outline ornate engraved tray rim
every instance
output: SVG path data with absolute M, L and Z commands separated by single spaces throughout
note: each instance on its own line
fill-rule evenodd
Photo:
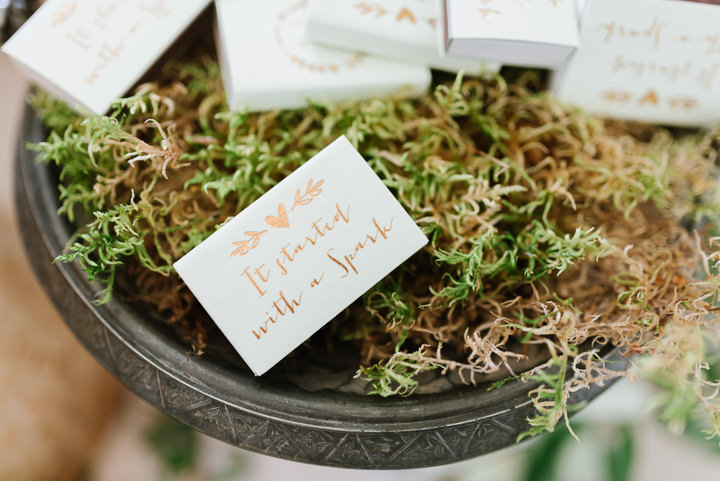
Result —
M 224 363 L 188 355 L 186 346 L 118 300 L 99 306 L 91 304 L 98 287 L 88 282 L 77 264 L 52 264 L 51 260 L 63 250 L 71 234 L 69 225 L 57 214 L 57 186 L 50 167 L 35 162 L 35 154 L 25 149 L 25 143 L 45 140 L 45 132 L 39 117 L 28 106 L 23 121 L 17 151 L 15 192 L 21 233 L 33 268 L 70 329 L 98 361 L 133 392 L 170 416 L 206 434 L 242 448 L 286 459 L 336 467 L 378 469 L 422 467 L 449 463 L 490 452 L 514 444 L 517 436 L 528 428 L 526 420 L 534 411 L 526 393 L 538 384 L 510 382 L 495 390 L 466 389 L 401 398 L 386 399 L 327 390 L 306 391 L 289 382 L 268 381 L 237 370 Z M 572 404 L 592 400 L 609 384 L 573 393 Z M 604 356 L 621 370 L 625 364 L 618 350 L 608 350 Z

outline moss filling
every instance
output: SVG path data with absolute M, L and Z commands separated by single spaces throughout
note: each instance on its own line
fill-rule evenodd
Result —
M 228 112 L 216 62 L 205 59 L 169 64 L 155 82 L 142 84 L 133 96 L 119 101 L 111 117 L 81 117 L 41 91 L 31 99 L 51 131 L 47 141 L 34 146 L 42 160 L 57 163 L 61 173 L 61 212 L 74 221 L 79 212 L 91 217 L 59 260 L 80 262 L 90 279 L 97 277 L 105 284 L 97 302 L 107 302 L 120 272 L 134 283 L 123 295 L 152 305 L 178 327 L 199 355 L 207 345 L 209 321 L 170 265 L 342 133 L 347 136 L 432 242 L 368 292 L 328 332 L 355 345 L 363 360 L 358 372 L 378 395 L 409 394 L 418 386 L 417 374 L 430 370 L 455 371 L 468 383 L 505 368 L 521 379 L 542 379 L 546 384 L 530 393 L 538 411 L 528 435 L 550 430 L 567 415 L 569 393 L 620 375 L 646 374 L 667 388 L 663 416 L 680 425 L 698 398 L 712 416 L 715 436 L 720 435 L 720 413 L 716 384 L 707 378 L 707 329 L 716 324 L 720 253 L 712 233 L 720 214 L 716 164 L 718 131 L 676 134 L 654 126 L 605 121 L 562 106 L 540 90 L 537 72 L 524 72 L 510 82 L 499 76 L 438 81 L 433 92 L 417 100 L 377 99 L 345 105 L 312 104 L 298 110 L 258 113 Z M 620 374 L 605 365 L 595 349 L 579 350 L 587 340 L 594 346 L 608 342 L 638 354 L 631 370 Z M 534 344 L 548 350 L 549 361 L 528 371 L 514 374 L 513 367 Z M 703 224 L 700 234 L 684 226 Z

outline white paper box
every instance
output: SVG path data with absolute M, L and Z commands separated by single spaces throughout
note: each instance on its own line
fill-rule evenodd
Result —
M 578 46 L 577 9 L 575 0 L 444 0 L 445 15 L 444 36 L 444 45 L 448 55 L 494 61 L 509 65 L 530 66 L 554 68 L 562 65 Z
M 256 111 L 261 110 L 298 108 L 307 105 L 307 100 L 339 102 L 393 94 L 418 95 L 426 91 L 430 82 L 429 68 L 423 66 L 371 56 L 364 53 L 312 45 L 305 38 L 307 8 L 306 1 L 290 0 L 256 1 L 251 0 L 216 0 L 218 18 L 218 46 L 226 92 L 231 109 Z
M 556 83 L 556 92 L 560 99 L 602 116 L 680 126 L 697 126 L 718 122 L 720 118 L 720 36 L 717 32 L 720 24 L 720 7 L 695 3 L 660 0 L 592 0 L 587 2 L 581 26 L 581 45 Z
M 576 0 L 578 17 L 582 17 L 587 0 Z
M 210 2 L 208 0 L 47 0 L 2 49 L 29 78 L 74 108 L 100 114 L 106 113 L 113 101 L 127 93 Z
M 218 326 L 256 375 L 264 373 L 429 241 L 380 179 L 345 137 L 341 137 L 300 167 L 174 264 L 176 270 Z
M 364 51 L 376 55 L 401 59 L 427 65 L 433 68 L 454 72 L 462 70 L 469 74 L 477 74 L 482 72 L 499 70 L 499 64 L 451 57 L 446 56 L 440 47 L 442 35 L 442 23 L 439 19 L 441 11 L 441 0 L 384 0 L 380 2 L 324 0 L 310 0 L 307 33 L 308 40 L 332 46 Z

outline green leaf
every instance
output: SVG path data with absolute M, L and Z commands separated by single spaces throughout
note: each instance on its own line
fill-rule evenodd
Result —
M 538 438 L 534 445 L 529 449 L 519 481 L 554 481 L 558 479 L 558 471 L 559 461 L 567 445 L 573 438 L 570 432 L 565 426 L 556 431 Z M 583 424 L 577 423 L 574 430 L 579 433 L 583 428 Z
M 632 426 L 628 425 L 623 425 L 618 428 L 618 435 L 610 444 L 607 454 L 607 459 L 608 479 L 612 481 L 630 481 L 635 457 L 635 440 Z
M 162 415 L 148 430 L 145 435 L 146 442 L 161 461 L 163 466 L 170 474 L 175 475 L 192 470 L 197 466 L 198 448 L 197 436 L 191 428 L 168 417 Z

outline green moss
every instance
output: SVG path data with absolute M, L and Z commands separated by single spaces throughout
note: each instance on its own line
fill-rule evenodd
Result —
M 718 225 L 715 132 L 676 140 L 665 130 L 656 127 L 603 121 L 559 105 L 552 97 L 531 88 L 539 83 L 537 73 L 527 72 L 510 83 L 498 75 L 439 82 L 430 93 L 418 99 L 383 98 L 338 105 L 312 103 L 302 109 L 256 113 L 228 111 L 216 62 L 204 58 L 185 63 L 171 63 L 154 82 L 140 86 L 134 95 L 118 101 L 111 117 L 81 117 L 41 91 L 31 98 L 50 130 L 47 141 L 34 146 L 41 160 L 59 165 L 61 213 L 73 221 L 90 217 L 58 261 L 78 261 L 89 277 L 105 283 L 96 301 L 107 302 L 119 275 L 127 268 L 136 269 L 132 296 L 154 304 L 173 321 L 192 327 L 189 338 L 198 352 L 207 340 L 203 320 L 192 319 L 196 302 L 174 271 L 171 264 L 339 136 L 345 134 L 432 242 L 362 297 L 334 333 L 354 343 L 365 360 L 358 373 L 378 395 L 410 394 L 419 386 L 418 375 L 429 370 L 458 371 L 467 382 L 478 382 L 485 374 L 512 370 L 512 362 L 525 356 L 515 346 L 543 346 L 549 361 L 534 368 L 528 376 L 545 384 L 533 396 L 538 412 L 527 435 L 548 431 L 567 416 L 569 391 L 616 374 L 603 371 L 599 357 L 585 357 L 576 347 L 589 340 L 612 343 L 642 354 L 661 354 L 662 366 L 681 369 L 678 379 L 696 379 L 689 365 L 676 362 L 681 354 L 662 347 L 669 323 L 689 322 L 699 330 L 714 322 L 714 303 L 719 287 L 712 244 L 697 240 L 682 226 L 689 218 L 702 219 L 712 230 Z M 704 260 L 708 274 L 695 283 L 695 267 Z M 685 393 L 688 383 L 668 383 L 668 391 Z M 715 401 L 706 401 L 712 416 L 718 420 Z

